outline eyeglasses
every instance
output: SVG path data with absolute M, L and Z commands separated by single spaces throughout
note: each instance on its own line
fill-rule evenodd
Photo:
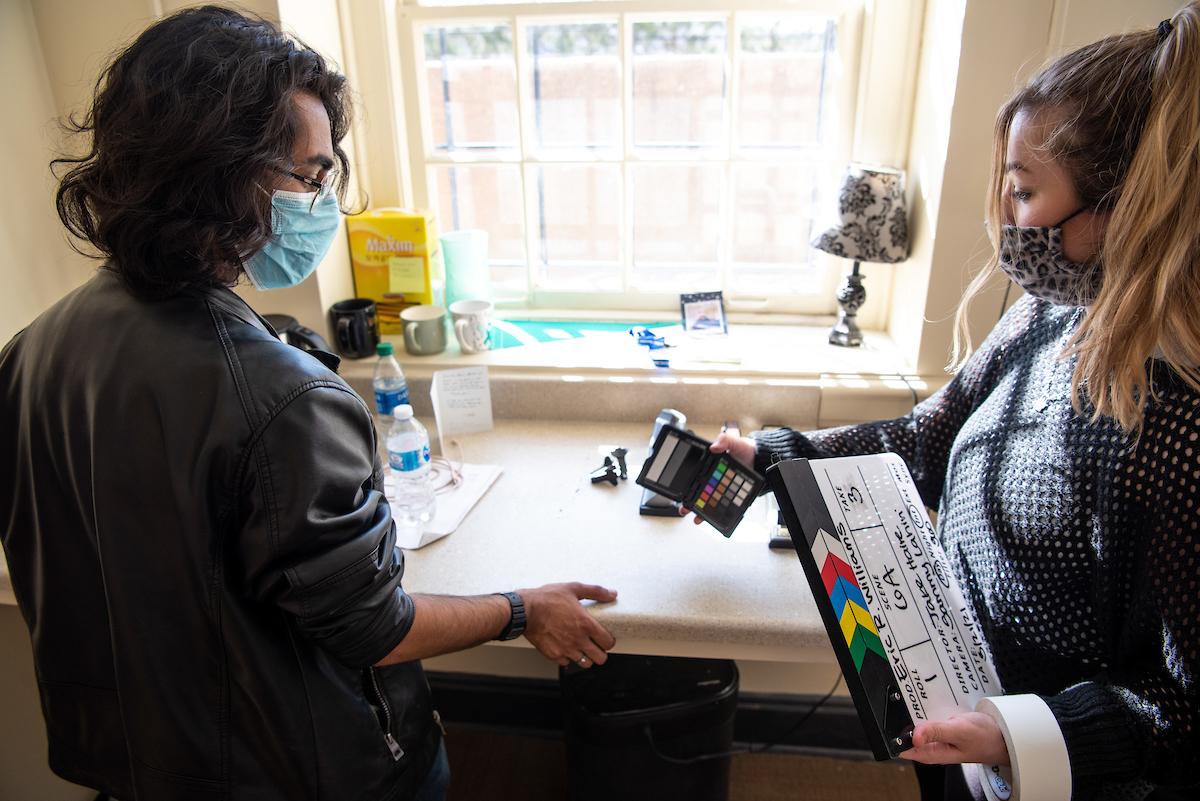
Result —
M 339 170 L 334 168 L 327 171 L 322 181 L 281 168 L 272 166 L 274 170 L 299 182 L 314 189 L 312 203 L 310 207 L 310 214 L 315 207 L 317 203 L 325 198 L 333 192 L 339 176 Z

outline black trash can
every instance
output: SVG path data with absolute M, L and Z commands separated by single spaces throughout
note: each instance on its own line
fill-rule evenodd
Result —
M 685 798 L 691 801 L 724 801 L 728 798 L 731 749 L 738 692 L 738 671 L 733 661 L 612 654 L 604 665 L 576 672 L 559 672 L 565 714 L 569 788 L 571 801 L 659 801 L 665 798 Z

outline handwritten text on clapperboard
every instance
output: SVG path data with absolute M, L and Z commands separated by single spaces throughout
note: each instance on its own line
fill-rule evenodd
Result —
M 965 602 L 908 471 L 897 455 L 884 455 L 817 460 L 811 463 L 844 549 L 914 719 L 939 719 L 958 711 L 973 709 L 979 697 L 1002 693 L 989 652 L 971 608 Z

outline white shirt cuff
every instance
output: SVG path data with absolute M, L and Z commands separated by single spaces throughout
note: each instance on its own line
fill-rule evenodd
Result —
M 1011 767 L 978 765 L 979 777 L 988 801 L 1070 801 L 1072 780 L 1069 758 L 1064 737 L 1052 712 L 1040 696 L 1030 694 L 981 698 L 974 710 L 990 716 L 1001 729 L 1009 754 Z

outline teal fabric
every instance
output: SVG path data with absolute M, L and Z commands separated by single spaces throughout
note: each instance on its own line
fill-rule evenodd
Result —
M 567 334 L 568 339 L 582 338 L 586 333 L 603 332 L 625 332 L 632 328 L 661 328 L 677 325 L 677 322 L 646 322 L 642 323 L 620 322 L 564 321 L 528 320 L 511 319 L 502 322 L 516 327 L 539 343 L 565 340 L 562 334 Z M 511 333 L 493 324 L 492 331 L 492 350 L 520 346 L 525 343 Z

